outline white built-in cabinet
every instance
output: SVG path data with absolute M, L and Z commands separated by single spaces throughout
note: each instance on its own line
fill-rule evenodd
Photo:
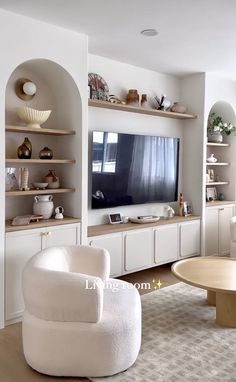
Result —
M 147 268 L 151 266 L 153 261 L 153 234 L 152 229 L 145 229 L 143 230 L 137 230 L 124 233 L 124 270 L 130 272 L 140 269 Z
M 159 227 L 154 229 L 154 260 L 156 264 L 161 264 L 167 262 L 175 261 L 178 257 L 178 225 L 176 224 L 169 224 L 171 225 L 167 225 Z
M 134 272 L 143 269 L 145 269 L 177 260 L 185 257 L 196 256 L 200 255 L 200 218 L 186 222 L 172 223 L 152 227 L 126 230 L 124 224 L 122 232 L 112 233 L 105 233 L 95 236 L 88 237 L 88 244 L 92 246 L 101 247 L 105 248 L 109 251 L 111 260 L 111 276 L 117 276 Z M 95 226 L 93 232 L 99 232 L 99 226 Z M 103 231 L 105 226 L 101 226 Z
M 13 322 L 21 317 L 24 307 L 22 291 L 22 275 L 23 269 L 27 261 L 35 254 L 43 249 L 53 246 L 68 245 L 78 245 L 80 242 L 80 224 L 66 224 L 68 225 L 53 226 L 19 231 L 9 232 L 6 233 L 5 244 L 6 251 L 5 270 L 5 320 L 7 324 Z
M 231 217 L 235 215 L 235 207 L 232 203 L 232 205 L 223 205 L 211 207 L 206 207 L 205 224 L 205 253 L 207 256 L 212 255 L 218 255 L 223 256 L 229 254 L 230 244 L 230 221 Z
M 200 220 L 196 221 L 192 221 L 181 223 L 179 226 L 179 257 L 181 258 L 185 258 L 191 256 L 193 256 L 200 253 Z
M 117 234 L 104 235 L 96 237 L 90 238 L 89 239 L 89 245 L 96 247 L 106 248 L 110 254 L 111 267 L 110 272 L 112 276 L 117 276 L 121 274 L 122 274 L 122 269 L 123 265 L 122 260 L 123 249 L 122 238 L 122 233 L 115 233 Z

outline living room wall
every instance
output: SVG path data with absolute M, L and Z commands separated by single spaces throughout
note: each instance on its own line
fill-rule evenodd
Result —
M 152 214 L 159 215 L 163 214 L 164 205 L 156 203 L 131 206 L 123 206 L 110 209 L 94 210 L 91 209 L 91 131 L 95 130 L 135 134 L 168 136 L 171 137 L 179 137 L 181 141 L 180 146 L 180 175 L 179 190 L 182 190 L 182 159 L 183 121 L 167 118 L 150 116 L 146 115 L 89 107 L 89 112 L 89 158 L 89 200 L 88 225 L 100 224 L 107 222 L 107 213 L 118 212 L 125 216 L 132 216 Z M 169 100 L 176 101 L 180 101 L 180 81 L 177 77 L 163 74 L 142 68 L 95 55 L 89 54 L 88 61 L 89 72 L 97 73 L 102 76 L 108 85 L 110 94 L 114 94 L 125 100 L 129 89 L 137 89 L 139 94 L 147 94 L 150 105 L 154 107 L 155 103 L 154 97 L 157 95 L 166 94 Z M 176 206 L 176 202 L 172 205 Z

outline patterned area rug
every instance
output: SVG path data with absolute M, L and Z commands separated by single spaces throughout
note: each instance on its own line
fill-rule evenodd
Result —
M 142 296 L 143 322 L 143 336 L 140 354 L 135 364 L 125 372 L 106 378 L 90 378 L 95 382 L 236 382 L 236 329 L 229 329 L 218 326 L 215 322 L 215 308 L 206 304 L 206 291 L 181 283 L 179 283 Z

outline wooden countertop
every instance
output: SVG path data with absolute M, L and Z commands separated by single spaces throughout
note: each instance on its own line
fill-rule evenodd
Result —
M 5 232 L 13 232 L 17 231 L 26 230 L 37 228 L 42 228 L 60 225 L 63 225 L 76 223 L 80 223 L 80 219 L 76 218 L 68 217 L 64 216 L 64 218 L 60 220 L 52 218 L 50 219 L 45 220 L 41 220 L 38 222 L 32 222 L 28 225 L 14 226 L 11 225 L 11 220 L 6 220 Z
M 196 220 L 200 219 L 200 216 L 195 216 L 191 215 L 193 216 L 180 217 L 182 216 L 174 216 L 173 218 L 169 219 L 161 219 L 157 222 L 153 223 L 146 223 L 142 224 L 132 223 L 131 222 L 123 224 L 108 224 L 89 226 L 88 229 L 88 237 L 97 236 L 108 234 L 138 229 L 142 229 L 146 228 L 162 226 L 163 225 L 172 224 L 176 223 L 189 221 Z

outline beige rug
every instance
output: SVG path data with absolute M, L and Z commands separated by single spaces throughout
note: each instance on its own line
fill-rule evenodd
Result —
M 236 329 L 229 329 L 218 326 L 215 322 L 215 308 L 206 304 L 206 292 L 200 289 L 189 286 L 183 283 L 179 283 L 142 296 L 143 320 L 143 335 L 141 351 L 137 360 L 133 367 L 124 372 L 108 378 L 91 378 L 91 381 L 102 382 L 236 382 Z

